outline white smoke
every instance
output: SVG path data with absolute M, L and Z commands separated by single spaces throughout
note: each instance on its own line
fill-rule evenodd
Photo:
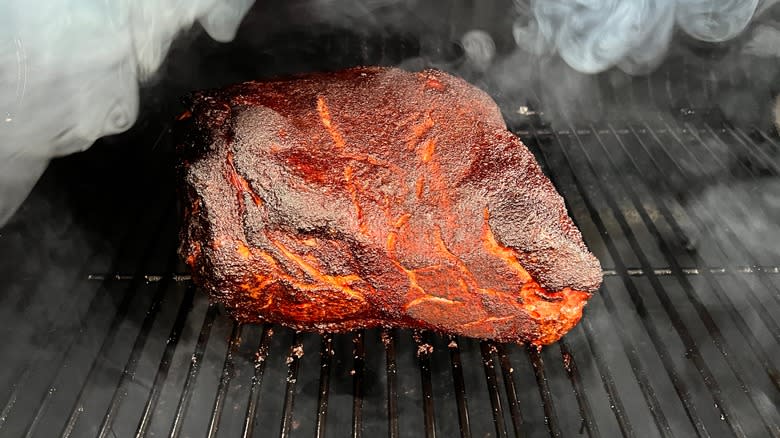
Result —
M 460 41 L 463 48 L 466 59 L 471 65 L 480 71 L 485 71 L 490 65 L 495 57 L 496 53 L 495 43 L 491 36 L 485 31 L 475 29 L 467 32 L 462 36 Z
M 254 0 L 47 0 L 32 2 L 25 0 L 0 0 L 0 226 L 6 221 L 30 191 L 51 158 L 86 149 L 99 137 L 124 131 L 132 125 L 138 113 L 138 84 L 157 70 L 177 33 L 198 21 L 212 37 L 220 41 L 232 40 L 238 25 Z M 460 38 L 466 61 L 462 70 L 507 78 L 500 82 L 510 89 L 533 75 L 528 69 L 535 58 L 551 80 L 542 81 L 560 101 L 569 101 L 575 96 L 587 96 L 592 87 L 590 75 L 616 67 L 630 74 L 647 73 L 659 64 L 668 50 L 675 27 L 694 38 L 710 42 L 727 41 L 743 31 L 752 18 L 776 5 L 777 0 L 529 0 L 515 0 L 522 16 L 513 27 L 513 37 L 520 49 L 509 56 L 501 56 L 491 34 L 479 29 L 468 30 Z M 424 53 L 427 24 L 444 18 L 438 9 L 429 21 L 415 15 L 426 3 L 419 0 L 291 0 L 300 16 L 380 32 L 388 26 L 418 34 Z M 745 49 L 761 56 L 780 56 L 777 28 L 764 25 Z M 572 70 L 551 73 L 549 66 L 559 63 L 556 53 Z
M 516 43 L 530 53 L 539 55 L 557 53 L 573 68 L 583 73 L 598 73 L 613 67 L 617 67 L 629 74 L 641 74 L 650 71 L 660 63 L 667 51 L 675 24 L 691 37 L 708 42 L 722 42 L 734 38 L 744 30 L 756 13 L 764 12 L 778 0 L 665 0 L 534 0 L 531 4 L 531 21 L 519 21 L 515 23 L 514 32 Z
M 759 24 L 754 29 L 752 37 L 747 43 L 745 47 L 745 53 L 765 58 L 780 57 L 780 45 L 777 44 L 780 42 L 780 29 L 774 26 L 766 24 Z
M 124 131 L 134 123 L 139 106 L 139 82 L 147 78 L 159 68 L 172 41 L 181 30 L 189 28 L 197 20 L 215 40 L 228 41 L 232 39 L 240 22 L 254 0 L 48 0 L 34 2 L 23 0 L 5 0 L 0 3 L 0 225 L 7 221 L 32 188 L 51 158 L 86 149 L 99 137 Z

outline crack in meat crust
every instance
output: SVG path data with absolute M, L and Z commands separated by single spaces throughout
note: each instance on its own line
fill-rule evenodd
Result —
M 180 252 L 193 272 L 193 279 L 242 322 L 268 321 L 306 330 L 345 330 L 382 325 L 432 329 L 474 337 L 540 345 L 555 342 L 579 321 L 586 301 L 601 283 L 601 269 L 566 212 L 563 201 L 520 140 L 507 131 L 497 106 L 486 94 L 461 80 L 431 69 L 416 74 L 390 68 L 364 67 L 333 73 L 312 74 L 275 82 L 249 82 L 214 91 L 196 93 L 180 121 L 179 166 L 185 210 Z

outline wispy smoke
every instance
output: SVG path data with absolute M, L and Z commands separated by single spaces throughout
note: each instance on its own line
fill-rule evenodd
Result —
M 550 125 L 602 120 L 607 113 L 617 116 L 661 110 L 671 111 L 676 104 L 718 109 L 731 118 L 743 119 L 747 116 L 764 120 L 769 112 L 766 97 L 776 93 L 776 76 L 780 71 L 776 59 L 780 57 L 780 22 L 771 17 L 779 0 L 514 0 L 514 12 L 510 30 L 515 48 L 498 54 L 482 78 L 480 85 L 499 97 L 514 93 L 512 108 L 504 108 L 510 117 L 518 110 L 518 99 L 530 101 Z M 641 82 L 637 76 L 652 75 L 670 55 L 677 66 L 666 70 L 681 73 L 679 78 L 665 78 L 672 86 L 662 90 L 664 79 L 651 81 L 653 85 L 633 86 Z M 749 75 L 750 80 L 721 89 L 714 95 L 706 86 Z M 491 31 L 491 35 L 497 42 L 502 35 Z M 750 72 L 742 71 L 749 65 Z
M 584 73 L 597 73 L 616 66 L 629 74 L 640 74 L 651 70 L 660 63 L 667 51 L 675 24 L 693 38 L 708 42 L 722 42 L 734 38 L 744 30 L 756 12 L 760 0 L 641 0 L 633 1 L 611 0 L 543 0 L 533 2 L 531 8 L 533 19 L 530 23 L 517 23 L 514 32 L 517 43 L 522 47 L 527 47 L 537 53 L 557 53 L 573 68 Z
M 707 187 L 686 205 L 692 211 L 703 211 L 711 213 L 702 219 L 703 228 L 693 227 L 684 230 L 692 246 L 700 250 L 706 249 L 711 251 L 712 242 L 728 242 L 733 238 L 738 238 L 741 246 L 748 249 L 755 260 L 747 260 L 761 265 L 769 260 L 776 260 L 780 253 L 780 224 L 777 219 L 780 208 L 780 179 L 771 177 L 754 180 L 724 183 L 716 183 Z
M 215 40 L 224 41 L 232 39 L 241 19 L 255 0 L 73 0 L 30 2 L 26 0 L 6 0 L 0 3 L 0 226 L 4 223 L 28 194 L 51 158 L 86 149 L 99 137 L 124 131 L 135 122 L 139 105 L 138 84 L 157 70 L 176 34 L 198 21 Z
M 514 11 L 511 0 L 488 2 L 431 2 L 420 0 L 270 0 L 257 6 L 274 11 L 252 33 L 278 32 L 289 23 L 273 18 L 283 9 L 293 24 L 330 23 L 368 35 L 396 32 L 416 38 L 421 56 L 398 62 L 405 68 L 437 67 L 454 72 L 499 96 L 515 91 L 536 93 L 541 99 L 574 114 L 597 114 L 599 102 L 594 74 L 616 68 L 634 76 L 652 71 L 666 55 L 676 28 L 703 42 L 722 42 L 738 36 L 753 18 L 774 6 L 779 0 L 514 0 Z M 51 158 L 86 149 L 99 137 L 124 131 L 133 124 L 138 112 L 138 84 L 158 70 L 176 34 L 197 22 L 217 41 L 232 40 L 238 25 L 255 0 L 46 0 L 32 4 L 24 0 L 0 1 L 0 226 L 8 219 L 35 183 Z M 780 57 L 780 26 L 760 24 L 743 50 L 761 57 Z M 462 59 L 454 56 L 452 41 L 462 49 Z

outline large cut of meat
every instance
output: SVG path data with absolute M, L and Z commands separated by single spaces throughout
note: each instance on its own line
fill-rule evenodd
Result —
M 542 345 L 556 341 L 580 320 L 585 302 L 601 283 L 600 263 L 588 251 L 566 211 L 563 201 L 523 144 L 507 130 L 496 104 L 483 92 L 461 80 L 438 71 L 408 72 L 390 68 L 371 67 L 301 76 L 287 80 L 243 83 L 220 90 L 196 93 L 181 121 L 179 155 L 185 213 L 180 252 L 192 270 L 194 280 L 239 321 L 277 323 L 303 330 L 339 331 L 376 326 L 423 328 L 468 336 Z

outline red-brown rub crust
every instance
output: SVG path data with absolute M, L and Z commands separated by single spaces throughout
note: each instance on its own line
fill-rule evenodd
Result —
M 240 321 L 280 323 L 301 330 L 342 331 L 381 325 L 431 329 L 468 336 L 540 345 L 555 342 L 580 320 L 585 302 L 601 283 L 601 268 L 567 214 L 563 201 L 520 140 L 508 132 L 496 104 L 483 92 L 455 77 L 434 70 L 412 73 L 390 68 L 366 67 L 271 82 L 251 82 L 193 95 L 191 109 L 181 117 L 183 138 L 179 151 L 185 213 L 180 252 L 193 271 L 193 278 Z

